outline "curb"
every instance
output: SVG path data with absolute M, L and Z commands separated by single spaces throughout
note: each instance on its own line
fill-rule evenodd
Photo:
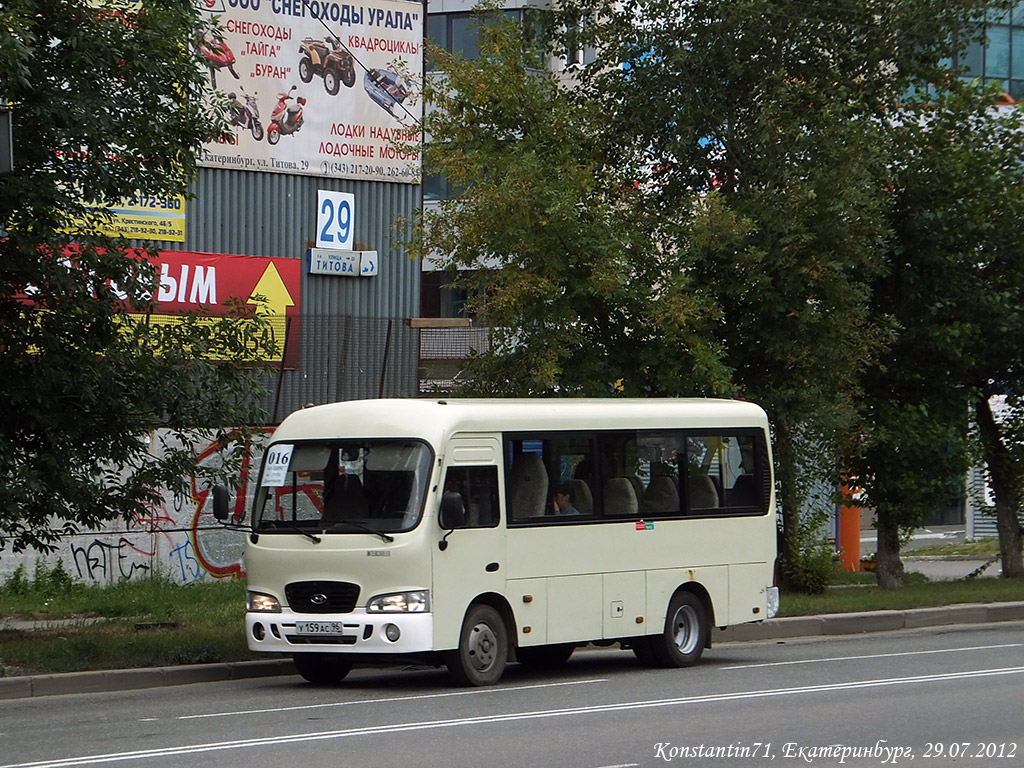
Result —
M 1024 621 L 1024 602 L 967 604 L 942 607 L 770 619 L 761 623 L 737 625 L 713 632 L 712 638 L 715 643 L 761 641 L 766 640 L 870 633 L 948 625 Z M 291 659 L 275 660 L 84 672 L 0 678 L 0 700 L 56 695 L 107 692 L 297 674 Z
M 0 678 L 0 700 L 43 696 L 131 690 L 282 675 L 298 674 L 291 659 L 260 661 L 186 665 L 182 666 L 64 673 Z
M 962 604 L 943 607 L 833 614 L 767 620 L 758 624 L 743 624 L 713 631 L 714 642 L 734 642 L 868 633 L 949 625 L 986 623 L 1010 621 L 1024 621 L 1024 602 Z

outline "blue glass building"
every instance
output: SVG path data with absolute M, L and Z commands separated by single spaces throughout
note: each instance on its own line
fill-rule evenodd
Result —
M 1002 90 L 1018 101 L 1024 99 L 1024 2 L 1018 2 L 1011 12 L 991 15 L 987 20 L 986 40 L 969 46 L 964 54 L 952 62 L 962 76 L 981 77 L 986 83 L 999 82 Z

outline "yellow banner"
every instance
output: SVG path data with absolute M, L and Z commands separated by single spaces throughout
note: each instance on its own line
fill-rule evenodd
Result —
M 269 331 L 275 343 L 276 353 L 272 355 L 267 354 L 258 338 L 251 338 L 246 343 L 246 352 L 240 356 L 236 355 L 234 359 L 241 359 L 253 362 L 282 362 L 285 352 L 287 319 L 282 315 L 269 318 Z M 154 315 L 130 315 L 137 322 L 152 326 L 180 325 L 186 321 L 180 316 L 152 314 Z M 232 356 L 191 349 L 182 349 L 183 352 L 193 354 L 197 357 L 208 360 L 229 360 Z M 195 319 L 200 325 L 211 326 L 223 321 L 224 317 L 208 316 Z M 237 322 L 244 323 L 250 322 L 240 318 Z
M 185 242 L 185 199 L 183 195 L 164 197 L 139 194 L 134 197 L 108 207 L 113 217 L 108 225 L 100 229 L 102 234 L 113 236 L 121 235 L 130 239 L 154 240 L 180 242 Z

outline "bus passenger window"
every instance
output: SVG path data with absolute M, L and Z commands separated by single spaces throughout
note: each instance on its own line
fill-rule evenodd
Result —
M 722 435 L 691 436 L 688 441 L 687 452 L 688 473 L 686 479 L 687 493 L 690 510 L 715 509 L 721 513 L 727 513 L 731 510 L 756 507 L 760 504 L 757 483 L 754 476 L 757 470 L 755 455 L 756 438 L 752 435 Z
M 594 509 L 593 496 L 588 483 L 585 480 L 576 478 L 571 481 L 572 495 L 572 503 L 581 515 L 592 515 Z
M 512 518 L 516 521 L 545 515 L 549 481 L 542 457 L 536 453 L 528 452 L 517 455 L 512 466 L 508 499 Z
M 732 455 L 735 464 L 731 487 L 726 493 L 726 502 L 729 507 L 750 507 L 758 505 L 757 485 L 755 479 L 755 472 L 756 466 L 754 440 L 753 436 L 739 436 L 732 439 L 735 446 Z
M 483 467 L 449 467 L 446 473 L 444 487 L 445 492 L 455 492 L 461 494 L 466 512 L 466 528 L 485 528 L 497 526 L 499 521 L 497 467 L 493 466 Z
M 639 510 L 639 505 L 636 492 L 630 479 L 625 477 L 612 477 L 606 483 L 604 489 L 604 505 L 605 515 L 610 517 L 619 516 L 635 517 Z
M 680 509 L 680 501 L 679 492 L 675 478 L 669 475 L 654 475 L 644 492 L 643 501 L 645 510 L 651 513 L 664 514 L 678 513 Z

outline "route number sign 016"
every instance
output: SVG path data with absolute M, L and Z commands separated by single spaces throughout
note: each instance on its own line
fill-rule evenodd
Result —
M 318 190 L 317 227 L 316 247 L 344 250 L 353 250 L 354 234 L 354 219 L 355 203 L 354 194 L 322 190 Z
M 262 487 L 280 487 L 285 484 L 294 446 L 290 444 L 280 444 L 270 448 L 265 464 L 262 482 Z

